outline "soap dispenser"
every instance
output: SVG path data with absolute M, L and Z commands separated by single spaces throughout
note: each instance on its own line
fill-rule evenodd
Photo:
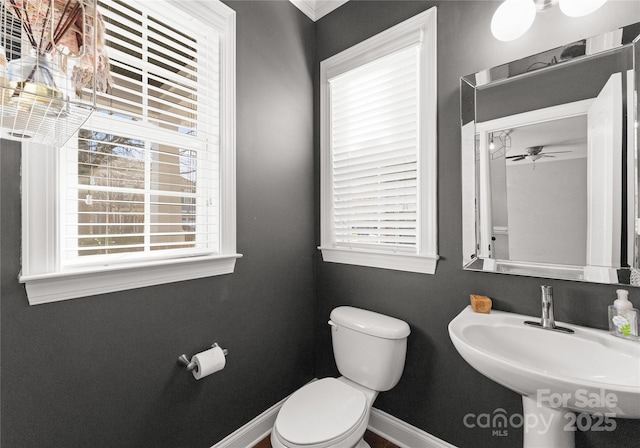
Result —
M 608 306 L 609 326 L 609 332 L 616 336 L 636 340 L 640 340 L 638 336 L 638 317 L 640 313 L 637 309 L 634 309 L 632 304 L 628 299 L 628 291 L 623 289 L 616 290 L 617 298 L 612 305 Z

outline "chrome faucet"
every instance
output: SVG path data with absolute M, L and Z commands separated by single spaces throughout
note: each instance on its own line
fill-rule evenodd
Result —
M 568 328 L 556 326 L 554 317 L 553 304 L 553 288 L 549 285 L 541 285 L 541 293 L 542 317 L 540 322 L 526 321 L 524 324 L 550 330 L 568 333 L 574 333 L 574 331 Z
M 546 285 L 541 285 L 541 291 L 542 313 L 541 326 L 546 329 L 553 329 L 555 326 L 555 322 L 553 308 L 553 290 L 552 286 Z

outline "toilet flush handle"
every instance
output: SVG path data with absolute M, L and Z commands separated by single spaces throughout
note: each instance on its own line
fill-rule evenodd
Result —
M 328 324 L 332 327 L 337 331 L 338 327 L 338 325 L 332 321 L 330 320 L 329 319 Z

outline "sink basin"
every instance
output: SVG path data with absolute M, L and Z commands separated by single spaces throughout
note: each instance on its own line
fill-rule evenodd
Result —
M 540 318 L 493 310 L 488 314 L 475 313 L 469 305 L 449 323 L 450 338 L 461 356 L 475 369 L 492 380 L 522 395 L 525 415 L 529 412 L 556 412 L 559 418 L 565 418 L 559 430 L 566 430 L 566 413 L 570 411 L 593 414 L 605 414 L 610 417 L 640 418 L 640 343 L 612 336 L 606 331 L 561 323 L 556 324 L 575 330 L 573 335 L 524 325 L 525 320 L 539 322 Z M 571 446 L 572 441 L 565 441 L 558 445 L 548 440 L 544 446 Z M 528 434 L 525 430 L 525 447 Z

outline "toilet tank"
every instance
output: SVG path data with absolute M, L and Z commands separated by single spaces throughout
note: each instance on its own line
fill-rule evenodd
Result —
M 333 348 L 336 364 L 341 375 L 365 387 L 378 391 L 386 391 L 394 387 L 398 382 L 402 374 L 405 362 L 407 338 L 410 333 L 409 325 L 401 320 L 377 313 L 353 307 L 343 306 L 334 309 L 330 315 L 330 320 Z

